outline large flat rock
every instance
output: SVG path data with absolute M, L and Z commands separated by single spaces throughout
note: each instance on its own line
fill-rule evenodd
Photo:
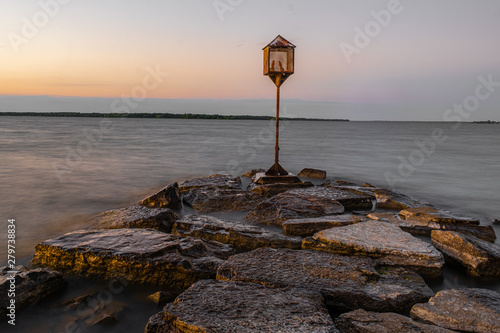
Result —
M 248 220 L 264 224 L 281 226 L 284 221 L 291 219 L 315 217 L 337 214 L 343 214 L 344 208 L 338 201 L 321 197 L 313 197 L 306 195 L 293 194 L 288 191 L 272 197 L 262 202 L 252 211 L 246 217 Z
M 233 253 L 233 249 L 225 244 L 188 237 L 184 238 L 149 229 L 112 229 L 108 230 L 88 230 L 72 232 L 51 240 L 46 241 L 36 246 L 36 252 L 32 263 L 39 266 L 49 267 L 78 275 L 103 279 L 120 278 L 136 283 L 142 283 L 167 286 L 182 289 L 201 279 L 214 278 L 219 264 Z
M 313 184 L 309 182 L 303 182 L 299 183 L 275 183 L 259 185 L 250 182 L 249 189 L 250 191 L 260 194 L 260 195 L 268 198 L 281 193 L 288 191 L 292 189 L 300 188 L 304 188 L 313 186 Z
M 317 232 L 330 228 L 344 226 L 365 221 L 366 221 L 366 218 L 360 216 L 354 215 L 347 215 L 337 215 L 320 217 L 316 218 L 294 219 L 283 222 L 282 227 L 285 234 L 304 237 L 313 235 Z
M 425 277 L 440 277 L 444 260 L 442 254 L 430 244 L 422 241 L 401 230 L 400 228 L 390 223 L 373 221 L 369 221 L 350 225 L 343 227 L 333 228 L 318 232 L 311 238 L 307 238 L 303 240 L 303 248 L 342 254 L 368 256 L 376 259 L 379 264 L 405 267 L 413 270 Z
M 144 333 L 170 332 L 183 333 L 199 332 L 224 333 L 249 333 L 262 332 L 275 333 L 279 332 L 328 333 L 338 332 L 323 304 L 323 299 L 319 294 L 302 290 L 280 289 L 274 289 L 253 283 L 231 282 L 207 280 L 197 282 L 182 294 L 172 303 L 166 305 L 163 311 L 151 318 Z
M 221 219 L 210 216 L 205 216 L 189 215 L 176 222 L 171 233 L 184 237 L 189 236 L 212 240 L 228 244 L 239 250 L 250 250 L 262 247 L 286 248 L 301 249 L 302 238 L 298 237 L 289 237 L 281 234 L 275 233 L 259 227 Z
M 373 197 L 363 192 L 352 189 L 324 186 L 316 186 L 302 189 L 294 189 L 287 192 L 288 193 L 297 194 L 305 196 L 328 199 L 337 201 L 343 205 L 348 210 L 354 210 L 371 209 L 373 206 Z
M 145 206 L 149 208 L 169 208 L 177 210 L 182 208 L 182 203 L 180 194 L 180 190 L 177 182 L 169 185 L 163 189 L 156 193 L 142 200 L 139 204 Z
M 472 276 L 495 276 L 500 277 L 500 246 L 482 240 L 471 236 L 467 236 L 460 233 L 447 231 L 432 231 L 431 239 L 435 247 L 445 254 L 445 258 L 450 259 L 463 265 Z
M 224 188 L 212 186 L 213 187 L 199 187 L 190 189 L 184 194 L 183 201 L 194 209 L 201 212 L 230 211 L 238 211 L 254 209 L 258 204 L 264 200 L 264 197 L 256 193 L 249 191 L 245 191 L 239 188 Z
M 423 225 L 427 225 L 431 222 L 442 224 L 462 224 L 479 225 L 480 221 L 477 219 L 458 215 L 449 213 L 443 211 L 439 212 L 435 209 L 430 207 L 416 207 L 402 210 L 399 214 L 403 220 L 412 221 L 415 223 L 420 223 Z
M 445 224 L 431 221 L 428 219 L 421 219 L 418 217 L 414 218 L 410 217 L 405 220 L 400 217 L 397 213 L 384 211 L 386 212 L 373 212 L 367 215 L 367 218 L 375 220 L 393 223 L 399 226 L 403 230 L 413 235 L 423 235 L 430 236 L 433 230 L 457 231 L 463 234 L 470 235 L 485 240 L 492 243 L 496 238 L 495 232 L 492 226 L 485 226 L 465 223 L 463 224 Z
M 338 311 L 348 311 L 360 308 L 376 311 L 382 311 L 407 312 L 415 304 L 426 300 L 434 294 L 425 283 L 421 277 L 412 271 L 401 268 L 384 267 L 376 271 L 373 260 L 369 258 L 344 256 L 316 251 L 262 248 L 250 252 L 234 255 L 219 267 L 217 279 L 258 283 L 275 288 L 287 287 L 308 289 L 316 291 L 322 294 L 329 308 Z
M 187 180 L 180 184 L 179 187 L 181 193 L 184 193 L 191 189 L 195 188 L 214 187 L 229 189 L 230 188 L 241 188 L 241 179 L 238 177 L 234 177 L 230 175 L 219 174 L 215 174 L 208 177 L 204 177 Z
M 33 269 L 31 270 L 23 266 L 17 266 L 12 270 L 6 266 L 0 268 L 0 315 L 3 316 L 11 312 L 6 308 L 10 306 L 10 299 L 15 299 L 15 305 L 14 316 L 16 310 L 35 304 L 48 297 L 60 291 L 65 288 L 67 284 L 60 272 L 45 268 Z M 15 281 L 15 297 L 13 298 L 7 296 L 12 293 L 11 286 L 11 281 Z M 14 270 L 16 273 L 8 273 Z M 6 317 L 10 320 L 13 318 Z
M 394 313 L 384 313 L 370 312 L 360 309 L 354 311 L 342 314 L 335 320 L 335 324 L 341 333 L 453 333 L 454 331 L 443 328 L 433 325 L 426 324 L 415 321 L 405 316 Z
M 173 224 L 178 218 L 178 214 L 167 208 L 155 208 L 151 209 L 143 206 L 136 205 L 128 207 L 104 212 L 96 216 L 90 223 L 95 224 L 97 229 L 110 229 L 133 228 L 146 228 L 159 230 L 165 232 L 170 232 Z
M 493 333 L 500 333 L 500 293 L 491 290 L 471 288 L 468 289 L 460 289 L 444 290 L 439 292 L 426 303 L 422 304 L 418 304 L 413 307 L 410 314 L 413 319 L 432 324 L 445 328 L 462 332 Z

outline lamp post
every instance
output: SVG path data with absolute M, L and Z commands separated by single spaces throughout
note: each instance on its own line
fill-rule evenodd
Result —
M 279 35 L 263 49 L 264 53 L 264 75 L 269 76 L 269 77 L 277 87 L 276 108 L 276 130 L 275 153 L 275 161 L 273 165 L 265 174 L 267 176 L 285 176 L 289 174 L 279 163 L 279 117 L 280 95 L 280 87 L 288 77 L 294 73 L 294 52 L 296 46 L 291 43 Z

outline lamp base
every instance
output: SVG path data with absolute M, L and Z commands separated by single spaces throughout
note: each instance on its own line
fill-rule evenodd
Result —
M 265 172 L 265 175 L 268 176 L 285 176 L 289 174 L 278 162 L 274 163 L 272 167 Z

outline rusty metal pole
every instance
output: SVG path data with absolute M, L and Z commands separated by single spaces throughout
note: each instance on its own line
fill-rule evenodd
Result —
M 278 164 L 279 158 L 279 117 L 280 97 L 280 86 L 278 83 L 277 87 L 277 91 L 276 110 L 276 133 L 275 154 L 275 176 L 279 175 L 279 166 L 278 168 L 279 162 Z

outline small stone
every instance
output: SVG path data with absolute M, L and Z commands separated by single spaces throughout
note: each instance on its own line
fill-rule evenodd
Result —
M 162 306 L 175 300 L 175 299 L 179 294 L 178 292 L 174 292 L 170 291 L 169 292 L 163 291 L 159 291 L 155 293 L 148 296 L 147 297 L 149 300 L 156 304 L 160 306 Z
M 107 211 L 100 214 L 90 222 L 97 225 L 96 229 L 115 229 L 132 228 L 153 229 L 165 232 L 170 232 L 173 224 L 178 219 L 178 215 L 170 209 L 166 208 L 155 208 L 151 209 L 143 206 L 136 205 L 125 208 Z
M 258 173 L 262 173 L 266 171 L 267 170 L 261 169 L 252 169 L 241 175 L 241 177 L 253 178 L 251 177 L 255 176 Z
M 299 237 L 290 237 L 275 233 L 259 227 L 221 219 L 210 216 L 205 216 L 187 215 L 173 226 L 172 234 L 182 236 L 188 236 L 201 238 L 216 241 L 230 245 L 239 250 L 252 250 L 259 247 L 288 248 L 301 249 L 302 239 Z
M 387 313 L 369 312 L 362 309 L 359 309 L 354 311 L 342 314 L 335 320 L 335 324 L 341 333 L 382 333 L 451 333 L 456 332 L 447 329 L 432 325 L 421 323 L 399 314 L 393 313 Z
M 142 200 L 139 204 L 145 206 L 149 208 L 168 208 L 178 210 L 182 208 L 182 203 L 180 194 L 180 190 L 177 182 L 169 185 L 165 188 L 158 192 Z
M 335 215 L 333 216 L 327 216 L 315 218 L 297 219 L 293 219 L 283 222 L 282 226 L 284 233 L 289 235 L 305 237 L 314 235 L 316 232 L 330 228 L 344 226 L 360 222 L 366 221 L 367 220 L 363 217 L 351 215 Z
M 407 196 L 403 194 L 390 191 L 391 190 L 377 188 L 374 192 L 377 202 L 377 207 L 382 209 L 397 210 L 402 210 L 410 208 L 420 207 L 425 206 L 429 206 L 429 204 L 423 202 Z
M 150 318 L 144 333 L 169 332 L 204 332 L 219 333 L 236 332 L 241 333 L 264 332 L 297 332 L 320 333 L 338 333 L 324 305 L 320 294 L 302 290 L 269 288 L 255 283 L 230 282 L 211 280 L 204 280 L 194 284 L 173 302 L 166 305 L 163 311 Z
M 306 168 L 299 172 L 298 176 L 301 177 L 316 179 L 326 179 L 326 171 L 316 169 Z
M 493 219 L 493 224 L 496 225 L 500 225 L 500 220 L 499 219 L 495 219 L 494 221 Z
M 374 258 L 379 265 L 398 266 L 407 268 L 413 270 L 423 276 L 431 278 L 440 278 L 444 260 L 442 254 L 430 244 L 420 240 L 403 231 L 398 227 L 389 223 L 373 221 L 366 221 L 342 227 L 333 228 L 321 231 L 317 233 L 311 238 L 305 238 L 303 241 L 303 249 L 311 249 L 340 254 L 367 256 Z
M 477 332 L 500 333 L 500 293 L 491 290 L 471 288 L 461 289 L 443 290 L 439 292 L 426 303 L 420 304 L 416 304 L 411 310 L 410 314 L 413 319 L 445 328 L 462 332 Z
M 260 195 L 254 192 L 244 191 L 240 189 L 229 189 L 214 187 L 205 187 L 201 188 L 195 188 L 191 189 L 186 193 L 184 195 L 183 201 L 194 209 L 200 212 L 235 211 L 250 210 L 255 208 L 264 198 Z
M 362 186 L 365 187 L 371 188 L 375 188 L 377 187 L 369 183 L 364 182 Z
M 500 246 L 485 241 L 474 237 L 465 235 L 455 232 L 434 230 L 431 235 L 434 246 L 444 253 L 446 258 L 450 258 L 451 261 L 458 262 L 466 268 L 469 274 L 476 276 L 493 276 L 500 277 Z
M 315 217 L 337 214 L 342 214 L 345 208 L 337 201 L 326 198 L 295 194 L 288 192 L 281 193 L 266 200 L 259 204 L 254 210 L 247 214 L 246 218 L 250 221 L 271 225 L 276 225 L 280 226 L 285 221 L 291 219 Z

